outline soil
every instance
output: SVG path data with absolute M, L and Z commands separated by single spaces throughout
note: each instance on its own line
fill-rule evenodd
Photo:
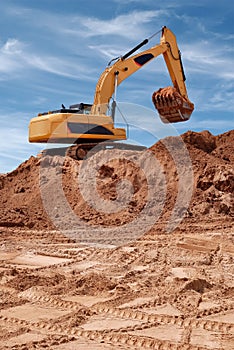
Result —
M 234 245 L 233 236 L 234 202 L 234 129 L 216 137 L 207 131 L 198 133 L 190 131 L 181 136 L 186 148 L 185 154 L 179 137 L 169 137 L 153 145 L 145 159 L 142 155 L 119 153 L 113 158 L 106 158 L 106 150 L 93 155 L 86 161 L 77 161 L 59 156 L 32 157 L 9 174 L 0 174 L 0 349 L 94 349 L 194 349 L 234 349 L 234 319 L 233 315 L 234 297 L 233 272 Z M 109 235 L 118 227 L 126 228 L 125 236 L 135 238 L 118 242 L 119 236 L 105 244 L 98 244 L 96 240 L 87 243 L 75 234 L 66 234 L 73 226 L 68 213 L 60 200 L 60 193 L 53 186 L 59 181 L 68 207 L 81 221 L 94 227 L 101 235 L 106 229 Z M 155 218 L 145 230 L 141 220 L 141 214 L 146 207 L 148 217 Z M 159 189 L 151 199 L 150 192 L 155 186 Z M 101 210 L 92 199 L 101 199 Z M 46 200 L 51 200 L 51 212 L 46 206 Z M 98 166 L 101 159 L 108 160 Z M 78 185 L 83 182 L 84 190 Z

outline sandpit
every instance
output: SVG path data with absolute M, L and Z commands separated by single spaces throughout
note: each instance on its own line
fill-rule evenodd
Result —
M 234 254 L 233 233 L 234 204 L 233 200 L 234 180 L 234 130 L 215 136 L 206 131 L 199 133 L 190 131 L 181 136 L 188 152 L 193 174 L 191 197 L 187 207 L 176 212 L 178 223 L 172 231 L 168 232 L 168 224 L 177 200 L 181 174 L 185 174 L 186 163 L 179 158 L 178 139 L 173 137 L 162 140 L 151 147 L 150 153 L 157 159 L 166 187 L 164 197 L 159 194 L 156 201 L 149 206 L 149 214 L 158 205 L 163 203 L 159 217 L 141 234 L 135 234 L 138 229 L 136 223 L 147 203 L 148 179 L 153 182 L 155 174 L 149 163 L 144 165 L 148 172 L 147 176 L 134 162 L 119 157 L 97 168 L 96 193 L 107 203 L 116 203 L 119 191 L 131 190 L 131 197 L 118 212 L 100 212 L 90 204 L 91 190 L 85 199 L 79 188 L 78 177 L 82 161 L 58 157 L 31 157 L 12 172 L 0 176 L 0 349 L 87 349 L 153 349 L 230 350 L 234 348 L 233 285 L 233 260 Z M 60 177 L 64 196 L 74 214 L 83 222 L 95 228 L 96 232 L 110 232 L 117 227 L 128 227 L 125 233 L 127 239 L 113 239 L 104 244 L 92 236 L 90 241 L 85 242 L 81 233 L 72 230 L 67 212 L 63 211 L 56 192 L 58 201 L 52 216 L 46 211 L 42 196 L 45 190 L 52 196 L 50 185 Z M 43 160 L 47 168 L 56 178 L 42 177 Z M 169 150 L 171 146 L 174 150 L 174 158 Z M 159 184 L 161 179 L 155 179 L 155 183 Z

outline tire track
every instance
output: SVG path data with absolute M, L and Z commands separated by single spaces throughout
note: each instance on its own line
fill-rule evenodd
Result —
M 75 246 L 71 245 L 71 246 L 64 248 L 59 248 L 59 249 L 55 247 L 45 247 L 37 249 L 37 254 L 40 255 L 55 257 L 62 258 L 72 258 L 75 260 L 81 261 L 90 257 L 90 255 L 94 253 L 94 250 L 91 248 L 82 248 L 79 246 Z
M 104 313 L 109 314 L 122 318 L 136 320 L 151 324 L 154 323 L 163 324 L 167 324 L 176 325 L 180 327 L 197 327 L 202 328 L 206 330 L 213 331 L 217 331 L 225 333 L 234 333 L 234 324 L 232 323 L 196 318 L 186 318 L 183 316 L 176 316 L 161 314 L 151 314 L 144 312 L 140 310 L 134 310 L 130 308 L 119 309 L 114 307 L 102 305 L 92 305 L 92 311 L 100 314 Z M 81 304 L 71 301 L 66 301 L 59 298 L 55 298 L 48 295 L 46 296 L 42 294 L 36 295 L 35 290 L 27 292 L 22 292 L 21 295 L 29 299 L 34 302 L 45 303 L 54 306 L 62 308 L 66 310 L 68 309 L 74 311 L 80 310 L 84 308 Z
M 50 265 L 42 266 L 34 268 L 33 268 L 33 272 L 37 272 L 46 270 L 52 267 L 55 268 L 62 268 L 73 265 L 74 264 L 90 259 L 93 253 L 93 251 L 89 249 L 87 249 L 87 253 L 85 250 L 81 255 L 79 251 L 79 256 L 69 256 L 69 254 L 59 254 L 53 250 L 54 251 L 43 251 L 37 250 L 36 254 L 34 255 L 39 255 L 47 257 L 52 257 L 65 259 L 69 259 L 69 261 L 57 263 L 54 263 Z M 28 268 L 21 268 L 17 266 L 17 270 L 20 272 L 27 272 L 31 273 L 32 269 Z M 11 268 L 15 267 L 15 264 L 11 264 L 9 263 L 7 267 Z
M 135 335 L 126 333 L 126 332 L 139 330 L 149 326 L 143 324 L 142 327 L 137 326 L 125 328 L 121 328 L 118 330 L 113 330 L 113 329 L 101 331 L 94 331 L 84 330 L 80 328 L 76 327 L 70 327 L 64 328 L 63 325 L 55 324 L 51 325 L 50 321 L 44 322 L 43 321 L 37 322 L 30 322 L 13 318 L 3 317 L 5 318 L 0 317 L 3 321 L 10 323 L 27 326 L 31 329 L 45 329 L 54 333 L 57 335 L 63 333 L 63 336 L 60 336 L 64 343 L 64 338 L 69 336 L 74 337 L 69 340 L 69 338 L 65 338 L 67 342 L 81 337 L 98 342 L 120 345 L 134 347 L 134 349 L 147 349 L 170 350 L 207 350 L 207 347 L 195 346 L 189 344 L 177 343 L 171 342 L 167 340 L 162 340 L 150 337 L 144 336 Z M 39 344 L 48 345 L 43 339 Z M 21 349 L 21 345 L 15 347 L 15 350 Z M 157 325 L 152 323 L 150 327 Z M 55 344 L 49 344 L 52 345 L 60 345 L 57 343 Z M 28 344 L 23 344 L 24 347 Z M 219 350 L 225 350 L 220 348 L 219 348 Z
M 229 303 L 225 305 L 221 305 L 199 311 L 196 314 L 196 318 L 200 318 L 208 316 L 210 316 L 218 314 L 222 312 L 225 312 L 230 311 L 234 309 L 234 303 Z
M 1 349 L 6 350 L 16 350 L 35 349 L 50 348 L 53 346 L 59 346 L 59 345 L 68 343 L 77 339 L 73 336 L 68 336 L 60 335 L 62 336 L 56 335 L 50 335 L 39 341 L 35 341 L 35 340 L 23 343 L 24 344 L 19 344 L 11 346 L 5 346 Z
M 162 289 L 157 290 L 157 294 L 152 298 L 139 305 L 126 304 L 144 295 L 141 289 L 133 289 L 127 293 L 118 290 L 107 300 L 97 302 L 90 307 L 86 307 L 82 303 L 62 299 L 65 295 L 55 296 L 50 288 L 46 291 L 46 287 L 36 286 L 17 294 L 16 295 L 42 307 L 51 306 L 51 308 L 67 310 L 66 316 L 41 320 L 35 322 L 11 317 L 0 316 L 0 321 L 5 322 L 27 332 L 38 330 L 47 338 L 34 343 L 36 348 L 52 348 L 56 350 L 56 346 L 82 337 L 91 341 L 107 344 L 114 344 L 114 348 L 127 349 L 192 350 L 208 350 L 206 346 L 197 346 L 190 344 L 193 330 L 203 335 L 202 329 L 215 334 L 220 337 L 234 335 L 234 324 L 230 322 L 223 322 L 209 317 L 232 311 L 234 304 L 227 300 L 221 293 L 223 289 L 219 286 L 219 306 L 213 306 L 198 310 L 199 303 L 189 312 L 189 308 L 179 315 L 155 314 L 152 308 L 170 303 L 173 307 L 175 299 L 172 288 L 167 293 L 163 294 L 165 287 L 162 282 Z M 145 265 L 149 266 L 147 273 L 154 272 L 161 262 L 167 263 L 168 271 L 177 264 L 173 265 L 164 248 L 164 243 L 159 242 L 155 247 L 149 246 L 142 246 L 111 249 L 83 247 L 71 244 L 64 247 L 54 245 L 42 246 L 35 248 L 36 254 L 60 258 L 66 258 L 70 261 L 36 268 L 32 272 L 69 266 L 63 273 L 74 273 L 69 269 L 76 268 L 75 264 L 92 260 L 103 263 L 103 269 L 116 271 L 125 274 L 123 281 L 128 273 L 134 272 L 135 265 Z M 161 327 L 165 332 L 173 325 L 183 333 L 178 344 L 170 340 L 157 339 L 152 336 L 146 336 L 147 333 L 154 335 L 155 327 Z M 178 250 L 174 249 L 173 252 L 178 260 L 181 258 L 182 267 L 194 266 L 194 259 L 184 262 L 181 257 Z M 104 319 L 110 319 L 116 327 L 109 327 L 111 323 L 105 328 L 97 326 L 95 322 Z M 18 350 L 32 348 L 32 342 L 15 345 L 12 349 Z M 215 254 L 211 262 L 213 268 L 217 263 Z M 203 299 L 213 302 L 214 294 Z M 17 267 L 18 271 L 23 272 L 32 270 Z M 140 271 L 136 281 L 141 281 L 142 276 Z M 135 277 L 133 273 L 133 279 L 129 278 L 127 282 L 135 282 Z M 83 321 L 79 318 L 79 314 L 85 315 Z M 9 334 L 10 338 L 14 337 L 14 333 Z M 158 254 L 149 254 L 153 250 Z M 111 266 L 104 266 L 109 261 Z M 226 262 L 231 265 L 231 259 Z M 150 295 L 147 289 L 146 297 Z M 123 327 L 126 323 L 132 325 Z M 122 266 L 118 266 L 120 259 Z M 80 273 L 85 275 L 86 270 Z M 79 272 L 83 268 L 78 267 Z M 95 270 L 100 272 L 99 267 Z M 210 304 L 204 303 L 205 307 Z M 168 240 L 168 245 L 172 242 Z M 124 307 L 119 307 L 121 303 Z

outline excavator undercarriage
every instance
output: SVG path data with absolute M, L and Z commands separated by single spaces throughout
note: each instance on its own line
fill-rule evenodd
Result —
M 115 149 L 132 151 L 136 152 L 140 152 L 145 151 L 148 147 L 118 142 L 102 142 L 100 143 L 93 143 L 75 144 L 71 146 L 67 147 L 52 148 L 44 149 L 40 154 L 40 156 L 47 156 L 45 155 L 53 156 L 58 155 L 63 156 L 67 156 L 76 160 L 83 160 L 102 150 Z

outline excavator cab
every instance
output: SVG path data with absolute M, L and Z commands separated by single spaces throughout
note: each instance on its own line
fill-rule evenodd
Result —
M 74 104 L 69 107 L 69 109 L 77 111 L 77 113 L 82 114 L 90 114 L 91 112 L 92 105 L 90 104 L 82 103 L 78 103 L 80 104 Z

